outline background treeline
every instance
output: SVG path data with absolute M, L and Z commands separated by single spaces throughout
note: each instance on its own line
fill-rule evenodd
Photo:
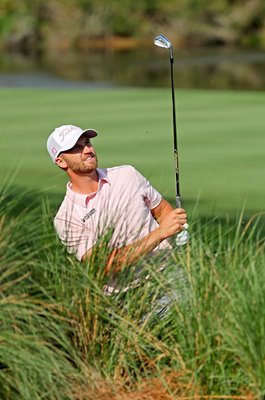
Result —
M 42 51 L 61 48 L 81 48 L 103 46 L 133 46 L 140 40 L 150 42 L 150 36 L 161 32 L 174 37 L 175 46 L 243 45 L 248 46 L 265 47 L 265 0 L 140 0 L 136 1 L 126 0 L 0 0 L 0 48 L 17 49 L 27 51 Z

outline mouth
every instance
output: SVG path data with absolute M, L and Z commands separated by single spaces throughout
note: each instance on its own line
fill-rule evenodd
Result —
M 95 157 L 96 156 L 92 153 L 90 153 L 84 160 L 84 161 L 88 161 L 94 159 Z

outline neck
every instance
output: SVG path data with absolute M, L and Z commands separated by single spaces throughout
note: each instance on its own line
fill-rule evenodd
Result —
M 85 175 L 78 175 L 74 173 L 68 174 L 70 178 L 71 184 L 72 184 L 71 189 L 75 192 L 82 194 L 89 194 L 97 191 L 98 187 L 98 175 L 96 171 L 97 170 Z

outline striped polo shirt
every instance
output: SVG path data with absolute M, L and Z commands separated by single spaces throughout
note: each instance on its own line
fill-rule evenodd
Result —
M 143 238 L 156 228 L 158 224 L 151 214 L 151 210 L 159 205 L 162 199 L 161 194 L 151 186 L 148 180 L 144 177 L 133 167 L 128 165 L 121 166 L 103 169 L 97 168 L 98 180 L 98 190 L 94 193 L 87 195 L 74 192 L 71 188 L 71 182 L 68 183 L 65 197 L 55 217 L 54 222 L 56 230 L 62 242 L 70 253 L 74 253 L 80 261 L 85 253 L 95 245 L 103 236 L 111 248 L 118 248 L 135 242 Z M 154 250 L 172 248 L 167 240 L 163 240 Z

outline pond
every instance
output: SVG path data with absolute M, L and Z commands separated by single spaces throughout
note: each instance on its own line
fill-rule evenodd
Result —
M 18 53 L 2 53 L 0 57 L 0 87 L 52 87 L 56 88 L 121 87 L 169 87 L 169 55 L 167 50 L 154 47 L 124 51 L 99 50 L 78 52 L 60 51 L 35 57 Z M 265 90 L 265 51 L 218 47 L 220 48 L 186 49 L 174 49 L 174 79 L 176 88 L 211 89 L 242 90 Z

